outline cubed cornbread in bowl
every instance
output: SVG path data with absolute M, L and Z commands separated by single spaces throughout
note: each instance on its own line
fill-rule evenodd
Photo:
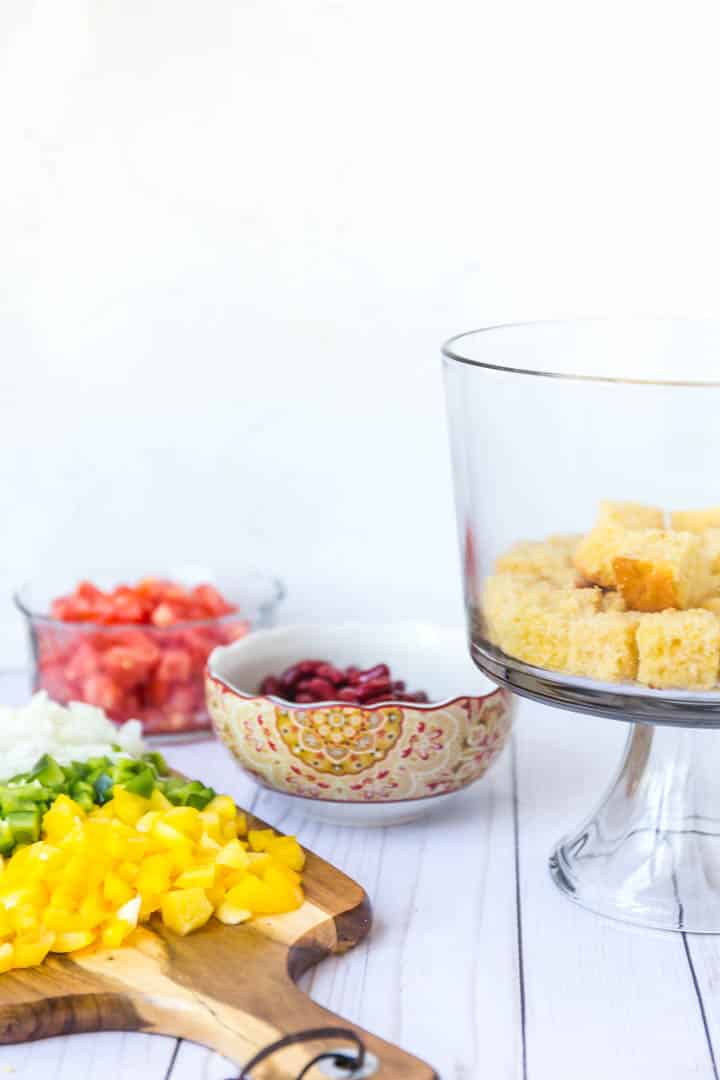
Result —
M 570 626 L 567 669 L 569 673 L 602 681 L 616 682 L 634 680 L 638 671 L 638 651 L 636 636 L 639 619 L 631 613 L 615 612 L 610 611 L 577 618 Z
M 708 565 L 702 538 L 695 533 L 648 529 L 626 532 L 623 544 L 623 553 L 615 556 L 613 562 L 616 586 L 626 602 L 628 609 L 639 611 L 660 612 L 668 608 L 688 609 L 699 604 L 708 589 Z
M 677 532 L 661 529 L 626 529 L 600 525 L 591 531 L 578 545 L 575 555 L 575 566 L 585 581 L 606 588 L 618 588 L 629 609 L 648 611 L 661 611 L 669 607 L 687 608 L 695 606 L 707 592 L 709 568 L 704 538 L 692 532 Z
M 720 528 L 713 527 L 703 531 L 702 537 L 709 570 L 711 574 L 720 576 Z
M 573 553 L 580 539 L 579 534 L 551 536 L 547 541 L 521 541 L 499 556 L 496 565 L 497 572 L 504 573 L 527 574 L 563 584 L 574 584 L 577 575 L 572 564 Z
M 691 524 L 693 529 L 664 528 L 664 511 L 634 503 L 602 503 L 594 528 L 582 538 L 567 536 L 518 543 L 496 560 L 496 572 L 485 580 L 482 601 L 483 624 L 490 642 L 505 653 L 531 665 L 604 682 L 637 682 L 654 688 L 706 689 L 720 685 L 720 531 L 714 511 L 694 511 L 672 516 L 672 521 Z
M 664 511 L 653 507 L 645 507 L 638 503 L 602 501 L 600 505 L 596 526 L 576 544 L 573 556 L 574 566 L 585 580 L 606 588 L 614 588 L 617 583 L 613 563 L 614 559 L 625 552 L 628 532 L 653 529 L 662 529 L 664 524 Z
M 720 528 L 720 506 L 701 510 L 677 511 L 670 513 L 671 529 L 678 531 L 687 531 L 703 533 L 709 529 Z
M 663 529 L 665 522 L 665 515 L 663 509 L 645 506 L 634 502 L 615 502 L 604 500 L 600 502 L 597 523 L 598 527 L 614 527 L 622 529 Z
M 638 663 L 638 681 L 655 688 L 709 689 L 717 684 L 720 665 L 720 621 L 711 612 L 704 610 L 679 611 L 669 610 L 664 612 L 644 615 L 640 620 L 637 631 Z
M 547 667 L 564 667 L 567 662 L 572 618 L 600 610 L 602 591 L 596 587 L 582 588 L 567 586 L 556 586 L 551 582 L 533 579 L 527 575 L 500 573 L 487 579 L 484 594 L 484 613 L 490 638 L 506 652 L 536 666 Z

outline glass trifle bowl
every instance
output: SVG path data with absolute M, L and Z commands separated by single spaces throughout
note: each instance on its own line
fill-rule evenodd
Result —
M 623 759 L 602 803 L 551 854 L 550 869 L 557 886 L 580 905 L 609 916 L 655 928 L 720 933 L 720 637 L 720 323 L 709 321 L 665 320 L 590 320 L 497 326 L 462 334 L 445 343 L 443 352 L 469 645 L 474 663 L 495 682 L 526 697 L 563 708 L 628 722 L 629 732 Z

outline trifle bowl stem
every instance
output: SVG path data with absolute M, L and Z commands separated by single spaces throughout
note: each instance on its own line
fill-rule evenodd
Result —
M 567 896 L 585 908 L 616 919 L 660 929 L 705 933 L 720 933 L 720 739 L 715 731 L 632 723 L 619 770 L 602 802 L 577 831 L 561 840 L 550 858 L 550 870 L 556 884 Z

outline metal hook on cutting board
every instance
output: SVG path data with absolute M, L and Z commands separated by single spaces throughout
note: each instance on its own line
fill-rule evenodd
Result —
M 260 1050 L 244 1066 L 237 1080 L 252 1080 L 250 1073 L 259 1064 L 275 1053 L 292 1045 L 322 1039 L 346 1039 L 355 1044 L 349 1048 L 344 1047 L 321 1052 L 307 1062 L 295 1080 L 303 1080 L 314 1065 L 320 1065 L 321 1071 L 332 1080 L 364 1080 L 376 1072 L 378 1064 L 376 1057 L 367 1053 L 364 1044 L 358 1035 L 350 1029 L 335 1027 L 308 1029 L 284 1036 Z

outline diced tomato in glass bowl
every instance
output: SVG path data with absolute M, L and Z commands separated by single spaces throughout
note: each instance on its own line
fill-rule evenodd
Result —
M 83 701 L 100 706 L 118 723 L 134 718 L 141 720 L 146 735 L 183 736 L 208 730 L 211 724 L 205 707 L 204 668 L 211 650 L 246 635 L 253 628 L 269 625 L 285 590 L 277 580 L 255 573 L 234 577 L 230 582 L 212 583 L 208 571 L 188 570 L 146 576 L 91 574 L 64 589 L 46 581 L 30 583 L 16 593 L 16 604 L 27 620 L 34 664 L 34 686 L 60 702 Z

